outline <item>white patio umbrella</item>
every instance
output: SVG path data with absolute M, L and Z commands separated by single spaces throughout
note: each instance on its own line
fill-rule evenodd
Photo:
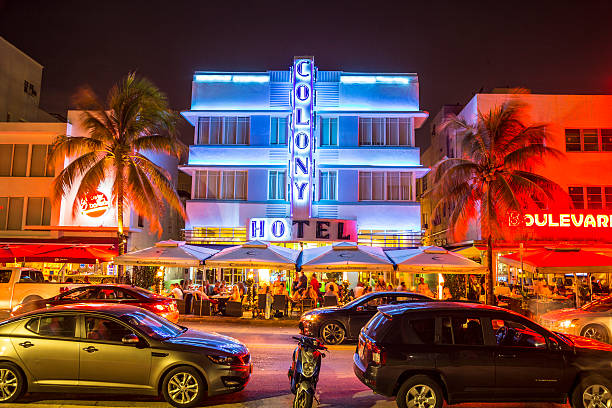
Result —
M 350 242 L 343 242 L 329 246 L 307 249 L 303 250 L 300 266 L 303 271 L 321 272 L 332 271 L 384 271 L 389 272 L 393 271 L 393 265 L 382 249 L 383 248 L 358 245 Z
M 134 251 L 118 256 L 114 258 L 114 263 L 120 265 L 162 266 L 171 267 L 196 267 L 202 265 L 203 261 L 219 251 L 217 250 L 191 245 L 186 245 L 184 241 L 170 241 L 161 241 L 157 243 L 152 247 Z
M 244 244 L 223 249 L 205 261 L 205 264 L 210 267 L 227 268 L 239 268 L 295 270 L 296 262 L 300 252 L 292 249 L 269 244 L 269 243 L 261 241 L 251 241 Z
M 461 274 L 483 274 L 487 271 L 486 267 L 463 256 L 440 247 L 430 246 L 416 249 L 394 250 L 385 252 L 396 266 L 399 272 L 418 273 L 438 273 Z

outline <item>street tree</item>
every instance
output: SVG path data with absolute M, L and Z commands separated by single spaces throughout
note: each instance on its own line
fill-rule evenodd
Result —
M 488 275 L 486 281 L 487 304 L 494 304 L 493 241 L 507 236 L 509 232 L 503 222 L 510 212 L 522 213 L 528 208 L 545 208 L 565 200 L 567 196 L 558 184 L 534 171 L 547 160 L 561 158 L 564 153 L 546 144 L 551 136 L 545 124 L 525 125 L 527 106 L 512 95 L 509 100 L 487 112 L 478 112 L 475 124 L 455 115 L 448 115 L 440 129 L 456 132 L 456 136 L 462 140 L 462 157 L 445 158 L 434 166 L 432 194 L 437 203 L 433 211 L 434 217 L 440 217 L 443 208 L 450 209 L 448 233 L 456 239 L 464 237 L 470 223 L 476 221 L 479 225 L 482 237 L 486 238 Z
M 101 183 L 106 182 L 112 185 L 112 202 L 117 210 L 117 227 L 119 254 L 124 253 L 127 239 L 124 222 L 124 212 L 131 207 L 135 212 L 148 220 L 152 231 L 161 234 L 160 209 L 165 201 L 185 219 L 186 215 L 184 208 L 167 171 L 154 163 L 144 154 L 151 153 L 160 153 L 180 158 L 186 147 L 177 138 L 176 126 L 177 114 L 170 109 L 165 95 L 148 80 L 131 73 L 110 89 L 104 102 L 88 87 L 81 88 L 74 96 L 76 106 L 83 111 L 81 117 L 83 126 L 87 133 L 83 135 L 62 135 L 56 139 L 50 154 L 50 163 L 67 158 L 71 160 L 53 181 L 52 194 L 55 201 L 69 194 L 73 188 L 77 188 L 72 210 L 74 216 L 79 211 L 79 199 L 97 191 Z M 118 280 L 123 281 L 123 267 L 119 266 Z

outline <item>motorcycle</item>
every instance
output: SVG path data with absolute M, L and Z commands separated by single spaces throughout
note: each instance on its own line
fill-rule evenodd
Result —
M 294 408 L 311 408 L 314 400 L 316 387 L 319 377 L 322 359 L 326 355 L 321 351 L 329 351 L 318 339 L 305 336 L 293 337 L 299 343 L 293 353 L 292 361 L 292 365 L 288 372 L 288 376 L 291 384 L 291 392 L 295 395 L 293 405 Z

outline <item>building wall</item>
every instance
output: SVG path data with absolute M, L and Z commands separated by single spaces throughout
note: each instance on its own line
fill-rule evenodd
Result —
M 550 134 L 549 145 L 565 153 L 561 160 L 551 159 L 532 170 L 558 183 L 567 193 L 570 186 L 612 186 L 612 152 L 567 152 L 565 142 L 565 129 L 612 129 L 612 95 L 548 95 L 526 94 L 513 95 L 509 94 L 476 94 L 461 111 L 459 116 L 474 123 L 479 111 L 484 113 L 500 105 L 511 98 L 515 98 L 527 104 L 529 116 L 527 123 L 534 124 L 545 124 Z M 423 157 L 423 164 L 435 163 L 442 158 L 441 153 L 427 151 Z M 481 239 L 480 232 L 476 224 L 473 222 L 464 240 L 474 240 Z M 436 203 L 428 202 L 425 197 L 422 208 L 424 213 L 430 212 L 425 216 L 431 218 L 431 211 Z M 446 230 L 447 226 L 443 219 L 441 225 L 428 229 L 428 236 L 442 230 Z M 456 137 L 455 143 L 459 148 L 458 155 L 460 156 L 461 139 Z M 452 139 L 456 136 L 452 134 L 448 138 Z M 453 243 L 451 238 L 448 243 Z
M 43 66 L 15 47 L 0 36 L 0 121 L 23 122 L 58 122 L 54 117 L 39 109 L 40 94 L 41 90 Z
M 418 97 L 418 77 L 414 74 L 378 74 L 346 73 L 338 71 L 319 71 L 313 88 L 316 92 L 315 117 L 316 124 L 311 143 L 315 143 L 312 159 L 317 171 L 313 179 L 312 217 L 357 220 L 359 229 L 380 231 L 391 230 L 420 232 L 420 212 L 415 190 L 416 180 L 429 170 L 420 164 L 419 148 L 415 146 L 414 130 L 426 119 L 427 113 L 419 110 Z M 188 231 L 200 228 L 245 228 L 248 218 L 263 217 L 289 217 L 291 204 L 288 194 L 285 200 L 269 200 L 269 171 L 288 171 L 288 163 L 291 158 L 289 146 L 270 144 L 272 118 L 287 117 L 291 114 L 291 86 L 289 70 L 252 73 L 227 72 L 221 73 L 198 72 L 194 75 L 191 110 L 182 113 L 194 127 L 194 145 L 190 146 L 188 164 L 180 169 L 192 176 L 192 199 L 187 202 L 188 220 L 185 227 Z M 360 171 L 412 172 L 414 176 L 411 184 L 412 198 L 406 201 L 359 201 L 359 175 Z M 248 182 L 246 200 L 201 199 L 197 197 L 197 171 L 247 170 Z M 198 145 L 198 120 L 202 117 L 250 117 L 250 135 L 248 145 Z M 398 118 L 408 121 L 408 146 L 359 146 L 359 117 Z M 319 171 L 336 171 L 337 191 L 335 200 L 319 201 Z M 321 146 L 322 121 L 329 118 L 337 119 L 337 146 Z

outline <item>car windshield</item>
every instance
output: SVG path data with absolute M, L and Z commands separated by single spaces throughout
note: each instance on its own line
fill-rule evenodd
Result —
M 151 291 L 137 287 L 133 287 L 129 289 L 131 290 L 146 298 L 162 298 L 165 296 L 162 296 Z
M 187 330 L 179 326 L 146 310 L 127 313 L 121 316 L 119 318 L 133 327 L 152 338 L 160 340 L 176 337 Z
M 585 311 L 592 312 L 606 312 L 612 309 L 612 296 L 598 300 L 585 304 L 581 309 Z

